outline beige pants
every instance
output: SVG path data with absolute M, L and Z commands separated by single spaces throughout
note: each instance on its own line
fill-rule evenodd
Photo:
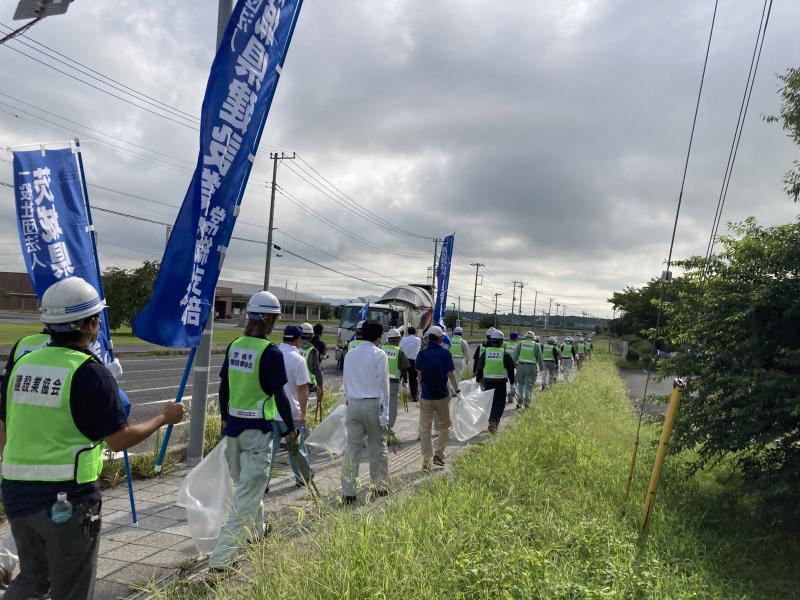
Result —
M 432 443 L 431 428 L 435 418 L 437 434 L 435 449 L 435 455 L 444 458 L 444 452 L 449 436 L 449 430 L 451 425 L 450 412 L 450 397 L 436 400 L 429 400 L 421 399 L 419 403 L 421 448 L 423 465 L 429 465 L 434 454 Z

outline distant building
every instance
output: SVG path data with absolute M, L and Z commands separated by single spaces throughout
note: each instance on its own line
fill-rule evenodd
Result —
M 247 302 L 251 295 L 263 289 L 261 285 L 256 284 L 242 283 L 226 280 L 219 280 L 216 289 L 215 313 L 217 318 L 238 318 L 243 316 L 246 311 Z M 301 292 L 273 286 L 268 290 L 276 295 L 281 304 L 283 320 L 300 321 L 315 321 L 321 319 L 321 307 L 324 302 L 322 298 Z
M 0 272 L 0 309 L 25 310 L 36 311 L 39 307 L 39 303 L 27 273 L 11 272 Z

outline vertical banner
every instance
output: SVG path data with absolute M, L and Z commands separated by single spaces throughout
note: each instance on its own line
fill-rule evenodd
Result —
M 444 318 L 446 310 L 446 306 L 452 255 L 454 243 L 454 233 L 445 237 L 441 248 L 440 255 L 437 267 L 437 283 L 436 296 L 434 308 L 433 323 L 445 329 Z
M 78 150 L 74 145 L 64 149 L 43 149 L 13 152 L 13 171 L 17 224 L 24 261 L 38 299 L 52 284 L 67 277 L 76 276 L 83 278 L 95 287 L 100 297 L 104 295 L 92 239 L 92 228 L 87 215 L 87 201 L 84 197 L 78 161 Z M 100 333 L 91 350 L 107 365 L 113 359 L 107 318 L 105 312 L 101 317 Z
M 213 304 L 214 292 L 235 221 L 303 0 L 240 0 L 235 7 L 212 65 L 201 112 L 200 148 L 196 167 L 165 251 L 150 301 L 134 320 L 134 332 L 141 338 L 160 345 L 175 347 L 197 347 Z

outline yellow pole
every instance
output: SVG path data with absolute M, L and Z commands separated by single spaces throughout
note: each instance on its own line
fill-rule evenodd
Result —
M 670 439 L 685 385 L 684 381 L 680 379 L 675 379 L 663 427 L 655 462 L 652 473 L 645 501 L 640 533 L 645 534 L 649 526 L 655 501 L 656 492 L 659 484 Z

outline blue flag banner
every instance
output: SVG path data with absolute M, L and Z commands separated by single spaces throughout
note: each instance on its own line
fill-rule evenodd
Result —
M 134 320 L 134 331 L 141 338 L 160 345 L 175 347 L 195 347 L 199 345 L 203 329 L 212 309 L 216 285 L 244 192 L 303 0 L 240 0 L 236 4 L 211 68 L 201 112 L 200 143 L 197 164 L 164 254 L 150 301 Z
M 369 301 L 367 301 L 360 311 L 360 320 L 364 321 L 368 319 L 369 305 Z
M 104 297 L 92 236 L 92 230 L 78 160 L 79 156 L 77 146 L 62 149 L 39 149 L 32 151 L 13 151 L 14 188 L 18 230 L 24 261 L 35 291 L 39 299 L 50 286 L 61 279 L 76 276 L 83 278 L 96 288 L 100 297 Z M 107 319 L 104 311 L 98 338 L 91 350 L 106 364 L 114 360 Z
M 436 296 L 434 310 L 433 322 L 444 329 L 445 328 L 444 319 L 446 308 L 450 271 L 451 262 L 454 244 L 454 233 L 444 238 L 440 254 L 437 269 L 437 283 Z

